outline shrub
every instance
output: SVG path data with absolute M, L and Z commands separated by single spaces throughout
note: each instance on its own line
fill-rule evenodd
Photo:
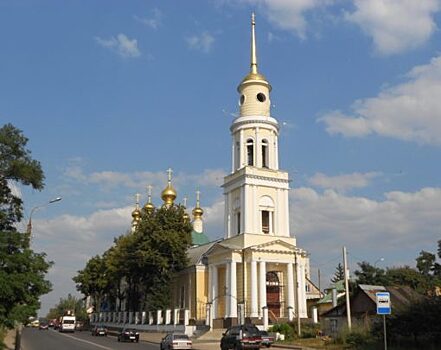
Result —
M 288 340 L 293 338 L 294 332 L 293 328 L 288 324 L 286 323 L 283 323 L 279 324 L 275 324 L 268 330 L 271 332 L 277 332 L 282 334 L 285 336 L 285 340 Z

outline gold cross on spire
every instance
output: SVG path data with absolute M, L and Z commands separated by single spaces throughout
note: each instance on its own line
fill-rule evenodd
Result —
M 173 172 L 171 168 L 170 167 L 167 171 L 168 175 L 168 181 L 171 182 L 172 176 L 172 174 Z

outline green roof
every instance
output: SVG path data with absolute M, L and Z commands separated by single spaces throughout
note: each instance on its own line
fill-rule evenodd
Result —
M 206 244 L 210 242 L 209 238 L 203 233 L 199 233 L 195 231 L 192 231 L 191 235 L 192 237 L 192 244 L 193 246 L 197 246 Z

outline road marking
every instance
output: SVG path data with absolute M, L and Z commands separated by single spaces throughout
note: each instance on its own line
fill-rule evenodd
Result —
M 109 350 L 115 350 L 112 348 L 110 348 L 96 343 L 79 338 L 66 334 L 62 333 L 59 333 L 59 334 L 70 338 L 78 341 L 83 342 L 88 344 L 93 345 L 102 349 Z

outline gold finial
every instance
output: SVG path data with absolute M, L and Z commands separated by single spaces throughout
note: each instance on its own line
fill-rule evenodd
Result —
M 186 207 L 187 206 L 187 202 L 188 198 L 186 197 L 184 197 L 183 200 L 183 206 Z
M 250 82 L 259 81 L 264 83 L 268 85 L 270 91 L 271 87 L 265 77 L 265 76 L 258 72 L 257 63 L 257 52 L 256 37 L 255 28 L 256 24 L 255 19 L 255 14 L 256 13 L 252 12 L 251 19 L 251 50 L 250 67 L 250 71 L 245 77 L 239 85 L 238 90 L 240 91 L 241 85 Z
M 166 206 L 171 206 L 176 198 L 177 194 L 171 183 L 172 170 L 170 167 L 167 171 L 168 175 L 168 183 L 166 188 L 162 191 L 161 196 Z
M 148 184 L 147 189 L 148 200 L 147 202 L 144 206 L 144 210 L 149 213 L 151 213 L 154 209 L 154 205 L 152 203 L 151 196 L 152 190 L 152 186 Z
M 140 220 L 141 218 L 141 213 L 139 209 L 139 201 L 140 195 L 138 192 L 135 196 L 136 205 L 135 208 L 132 213 L 133 220 L 132 223 L 136 225 Z
M 255 14 L 256 13 L 252 12 L 251 21 L 251 60 L 250 73 L 254 74 L 258 74 L 257 67 L 257 58 L 256 47 L 255 28 Z
M 202 216 L 204 212 L 203 210 L 200 206 L 200 192 L 198 189 L 196 192 L 196 206 L 193 210 L 192 212 L 194 217 L 194 219 L 201 219 Z

